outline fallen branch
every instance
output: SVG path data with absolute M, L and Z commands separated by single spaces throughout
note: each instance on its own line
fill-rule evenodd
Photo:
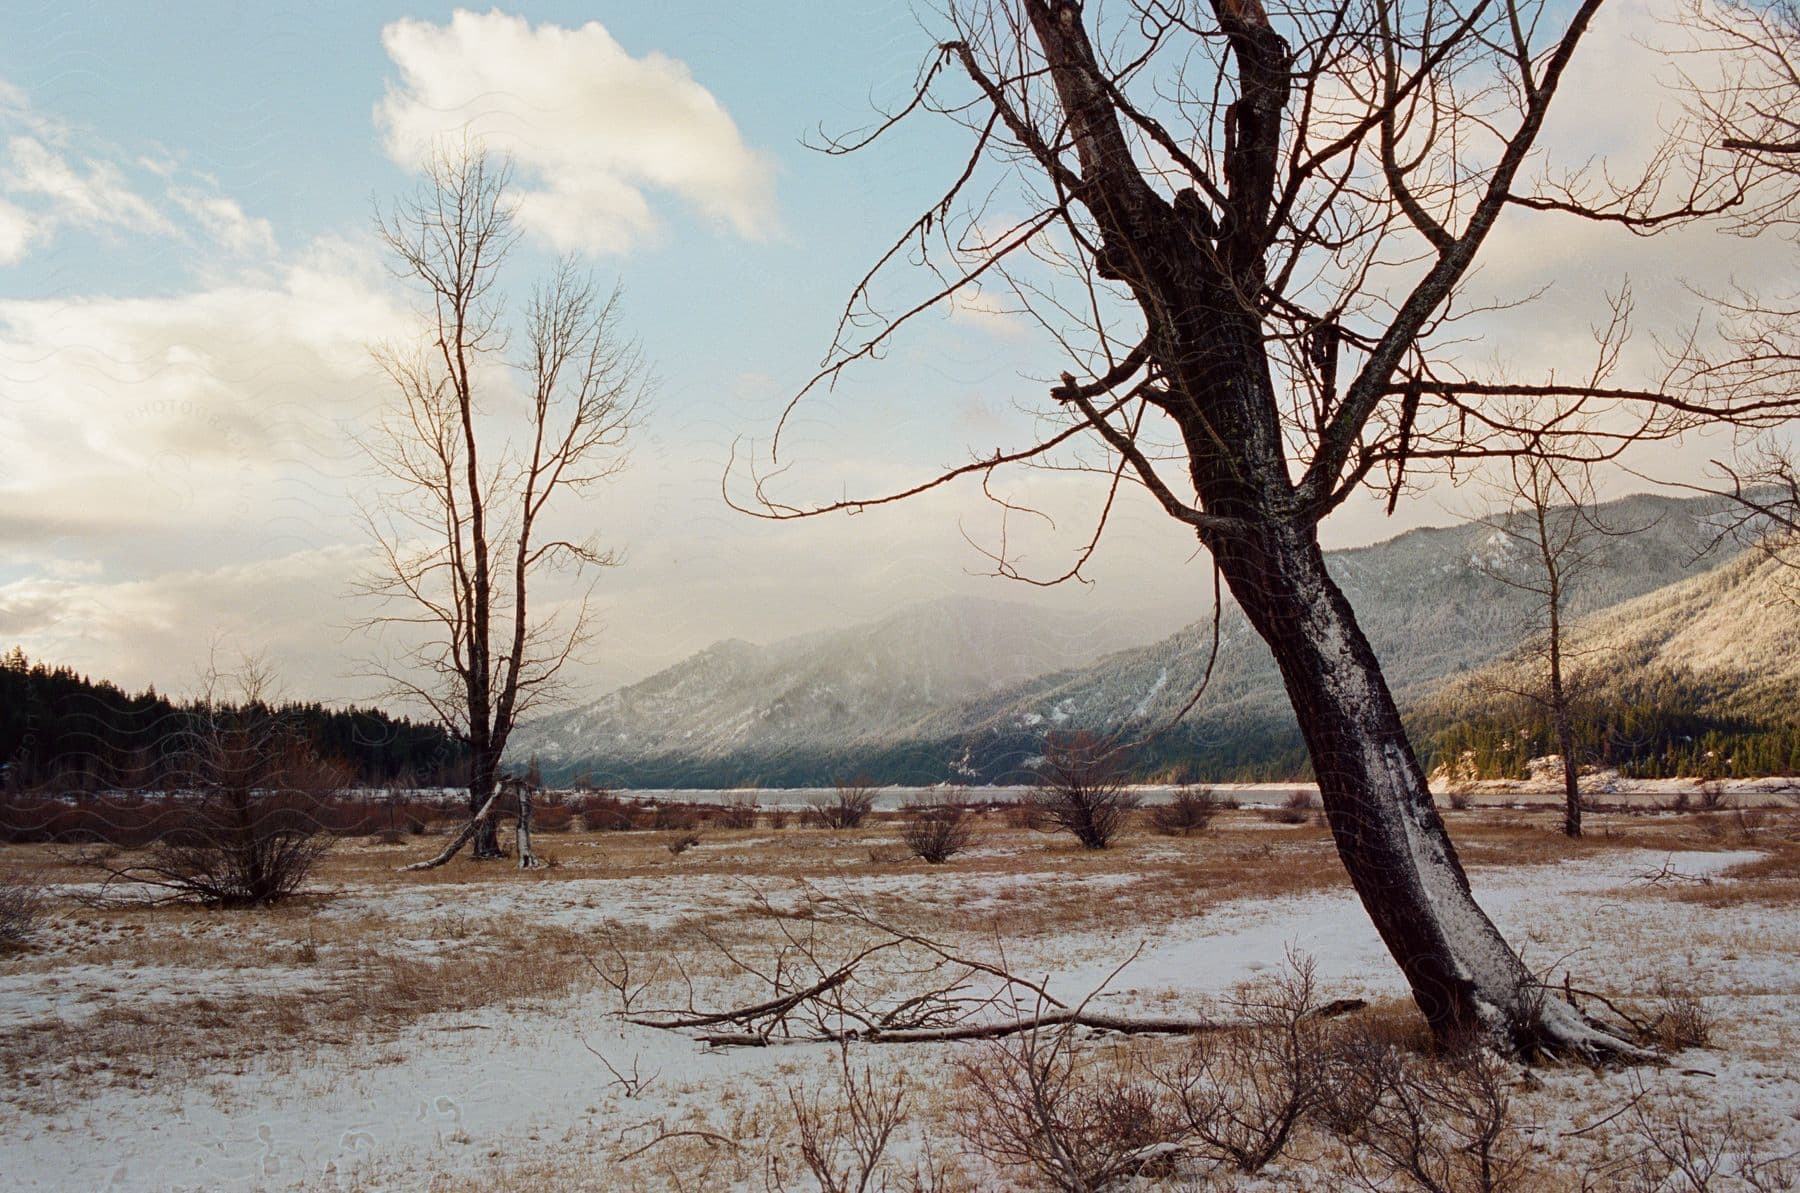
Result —
M 734 967 L 767 983 L 774 996 L 740 1006 L 714 1009 L 693 1006 L 691 984 L 688 1007 L 631 1013 L 627 1004 L 622 1017 L 632 1025 L 690 1033 L 698 1042 L 717 1047 L 757 1047 L 796 1043 L 930 1043 L 997 1039 L 1047 1028 L 1080 1029 L 1127 1034 L 1191 1035 L 1240 1028 L 1246 1024 L 1209 1018 L 1135 1016 L 1088 1009 L 1088 1000 L 1073 1008 L 1050 993 L 1041 982 L 1017 976 L 1000 963 L 967 957 L 946 944 L 889 924 L 847 900 L 814 895 L 805 934 L 789 930 L 790 919 L 758 892 L 757 905 L 780 930 L 785 941 L 773 964 L 756 964 L 718 939 L 706 937 Z M 831 949 L 819 935 L 820 927 L 834 923 L 864 936 L 848 950 Z M 876 966 L 877 959 L 898 961 L 905 977 L 927 981 L 899 994 L 887 988 L 893 973 Z M 1341 999 L 1310 1010 L 1308 1017 L 1329 1018 L 1363 1008 L 1364 999 Z M 625 978 L 607 979 L 616 991 L 628 989 Z M 1021 993 L 1031 1007 L 1021 1009 Z
M 1672 882 L 1685 882 L 1700 886 L 1713 886 L 1714 879 L 1708 875 L 1687 873 L 1675 868 L 1672 856 L 1667 859 L 1659 870 L 1646 872 L 1638 875 L 1635 880 L 1654 887 L 1659 887 Z
M 623 1163 L 631 1160 L 668 1140 L 684 1137 L 694 1137 L 699 1138 L 711 1144 L 722 1144 L 735 1149 L 742 1147 L 737 1141 L 718 1133 L 697 1129 L 684 1129 L 664 1132 L 631 1152 L 615 1157 L 614 1162 Z
M 1243 1025 L 1207 1019 L 1177 1018 L 1142 1018 L 1069 1010 L 1060 1010 L 1008 1021 L 954 1025 L 940 1027 L 885 1030 L 878 1028 L 825 1031 L 809 1036 L 773 1037 L 757 1033 L 705 1033 L 694 1038 L 707 1045 L 760 1047 L 775 1044 L 847 1043 L 919 1043 L 998 1039 L 1022 1032 L 1055 1027 L 1081 1027 L 1124 1034 L 1157 1034 L 1190 1035 L 1229 1029 Z M 666 1026 L 633 1020 L 646 1026 Z

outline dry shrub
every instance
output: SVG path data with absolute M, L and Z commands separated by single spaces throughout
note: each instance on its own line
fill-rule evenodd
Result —
M 602 790 L 578 798 L 572 806 L 579 817 L 584 830 L 590 832 L 608 832 L 631 831 L 640 827 L 639 820 L 640 808 L 608 791 Z
M 1290 794 L 1282 804 L 1276 807 L 1260 809 L 1259 814 L 1264 820 L 1276 823 L 1295 825 L 1306 823 L 1320 806 L 1318 797 L 1309 792 L 1297 790 Z
M 725 829 L 750 829 L 755 827 L 759 806 L 754 796 L 736 796 L 729 799 L 719 808 L 714 817 L 714 823 Z
M 1705 1047 L 1710 1043 L 1713 1023 L 1711 1015 L 1702 999 L 1690 990 L 1679 986 L 1665 974 L 1657 978 L 1651 1006 L 1652 1014 L 1642 1032 L 1648 1042 L 1665 1051 Z
M 1776 1193 L 1800 1188 L 1800 1156 L 1769 1154 L 1768 1145 L 1729 1108 L 1717 1116 L 1702 1116 L 1682 1097 L 1658 1096 L 1635 1077 L 1633 1097 L 1612 1116 L 1621 1124 L 1615 1139 L 1624 1155 L 1601 1164 L 1584 1175 L 1583 1193 Z
M 987 1046 L 980 1059 L 957 1062 L 964 1086 L 956 1104 L 956 1131 L 973 1152 L 1002 1167 L 1031 1169 L 1045 1186 L 1063 1193 L 1098 1193 L 1116 1182 L 1164 1166 L 1176 1148 L 1172 1141 L 1180 1127 L 1153 1086 L 1101 1068 L 1075 1052 L 1073 1031 L 1066 1028 L 1032 1031 Z
M 1727 806 L 1726 786 L 1723 780 L 1713 779 L 1697 782 L 1698 806 L 1705 811 L 1719 811 Z
M 1029 796 L 1037 811 L 1053 831 L 1069 832 L 1087 850 L 1105 850 L 1123 828 L 1131 811 L 1139 802 L 1139 796 L 1125 785 L 1125 761 L 1116 745 L 1084 731 L 1071 734 L 1053 733 L 1046 738 L 1043 758 L 1037 773 L 1038 785 Z
M 1341 1035 L 1330 1051 L 1329 1074 L 1319 1121 L 1344 1139 L 1346 1165 L 1362 1185 L 1371 1190 L 1410 1188 L 1432 1193 L 1500 1193 L 1525 1187 L 1532 1178 L 1528 1124 L 1521 1124 L 1511 1095 L 1516 1076 L 1511 1063 L 1483 1047 L 1425 1056 L 1409 1054 L 1386 1039 L 1352 1031 Z
M 1211 787 L 1185 786 L 1178 789 L 1167 803 L 1150 806 L 1148 814 L 1153 828 L 1160 834 L 1171 836 L 1187 836 L 1196 831 L 1205 831 L 1218 813 L 1228 805 Z
M 1733 827 L 1738 838 L 1747 843 L 1754 843 L 1762 839 L 1770 827 L 1772 818 L 1766 810 L 1738 808 L 1732 815 Z
M 764 822 L 769 829 L 777 831 L 785 830 L 789 824 L 791 816 L 789 810 L 782 808 L 772 808 L 764 815 Z
M 699 816 L 696 809 L 690 805 L 682 803 L 657 801 L 650 808 L 651 828 L 656 831 L 685 831 L 695 829 L 699 823 Z
M 93 855 L 87 863 L 105 874 L 107 883 L 143 884 L 157 891 L 161 900 L 193 901 L 216 907 L 250 907 L 270 905 L 295 894 L 333 843 L 322 827 L 322 815 L 348 781 L 342 769 L 319 758 L 299 728 L 259 703 L 236 707 L 206 704 L 195 707 L 182 738 L 183 790 L 193 793 L 181 818 L 141 860 L 120 864 L 110 852 Z
M 906 811 L 901 831 L 901 840 L 911 855 L 930 864 L 940 864 L 968 848 L 973 841 L 976 827 L 975 819 L 966 807 L 958 803 L 937 803 L 910 806 Z
M 575 810 L 565 803 L 536 803 L 531 810 L 531 828 L 532 832 L 553 833 L 566 833 L 573 830 L 575 822 Z
M 1046 823 L 1045 817 L 1034 801 L 1028 799 L 1021 799 L 1001 804 L 1002 819 L 1008 828 L 1041 831 Z
M 864 778 L 837 781 L 833 795 L 815 798 L 803 814 L 803 820 L 809 826 L 837 830 L 845 830 L 859 828 L 873 809 L 876 790 L 871 780 Z
M 1245 1026 L 1195 1037 L 1191 1047 L 1172 1072 L 1157 1078 L 1170 1092 L 1191 1140 L 1190 1150 L 1249 1174 L 1259 1171 L 1278 1156 L 1287 1145 L 1296 1127 L 1325 1101 L 1329 1075 L 1328 1025 L 1317 1002 L 1314 964 L 1311 959 L 1290 954 L 1285 970 L 1274 978 L 1242 988 L 1228 1000 L 1231 1019 Z
M 46 900 L 41 885 L 17 872 L 0 875 L 0 952 L 24 947 L 41 922 Z
M 905 1118 L 905 1088 L 898 1083 L 878 1083 L 868 1067 L 857 1074 L 851 1070 L 847 1045 L 840 1047 L 836 1089 L 810 1092 L 801 1087 L 789 1086 L 788 1097 L 793 1110 L 802 1160 L 823 1193 L 858 1193 L 890 1187 L 885 1154 L 894 1134 Z M 784 1187 L 777 1161 L 772 1160 L 772 1185 Z

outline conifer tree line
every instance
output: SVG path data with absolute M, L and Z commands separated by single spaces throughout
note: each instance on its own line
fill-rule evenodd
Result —
M 106 680 L 90 679 L 70 667 L 30 660 L 18 646 L 0 657 L 0 787 L 12 791 L 48 789 L 70 792 L 105 790 L 161 790 L 179 773 L 181 742 L 195 708 L 189 703 L 169 699 L 150 687 L 135 695 Z M 466 768 L 464 749 L 440 728 L 366 707 L 332 708 L 316 702 L 287 702 L 234 711 L 255 712 L 280 721 L 321 758 L 341 768 L 350 785 L 368 787 L 426 787 L 458 784 Z

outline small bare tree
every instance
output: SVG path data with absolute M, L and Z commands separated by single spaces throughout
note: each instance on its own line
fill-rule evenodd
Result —
M 1105 850 L 1124 827 L 1131 811 L 1140 803 L 1138 794 L 1126 784 L 1123 758 L 1117 745 L 1084 731 L 1048 734 L 1030 800 L 1053 830 L 1071 833 L 1086 850 Z
M 398 693 L 422 702 L 469 750 L 468 801 L 472 819 L 490 800 L 512 729 L 524 715 L 556 697 L 564 664 L 588 641 L 591 629 L 585 593 L 570 612 L 542 613 L 538 582 L 555 570 L 581 575 L 619 561 L 593 539 L 569 539 L 548 524 L 556 500 L 588 489 L 624 467 L 624 444 L 643 406 L 649 384 L 639 350 L 620 330 L 619 292 L 606 293 L 565 258 L 522 305 L 522 351 L 514 352 L 500 272 L 516 242 L 510 165 L 465 144 L 434 154 L 419 192 L 378 216 L 377 227 L 396 274 L 422 296 L 422 327 L 417 341 L 378 345 L 373 351 L 399 397 L 366 448 L 392 487 L 364 511 L 380 560 L 358 587 L 382 608 L 368 625 L 410 636 L 393 659 L 374 668 Z M 498 856 L 497 836 L 491 819 L 474 835 L 476 857 Z M 509 385 L 502 366 L 511 365 L 521 385 Z
M 1527 450 L 1507 461 L 1499 480 L 1492 482 L 1504 509 L 1481 520 L 1507 549 L 1478 559 L 1476 566 L 1486 576 L 1535 599 L 1531 615 L 1535 633 L 1526 650 L 1542 659 L 1541 680 L 1513 693 L 1542 706 L 1549 714 L 1562 764 L 1564 796 L 1564 833 L 1572 838 L 1582 836 L 1582 806 L 1579 786 L 1580 744 L 1576 739 L 1574 709 L 1578 694 L 1568 633 L 1569 601 L 1572 587 L 1593 564 L 1603 538 L 1629 532 L 1605 526 L 1598 515 L 1595 489 L 1589 465 L 1548 451 Z M 1515 564 L 1512 548 L 1518 548 L 1525 558 L 1522 566 Z

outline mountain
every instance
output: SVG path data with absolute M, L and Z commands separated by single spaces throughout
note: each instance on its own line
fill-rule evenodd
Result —
M 1800 592 L 1791 563 L 1746 551 L 1713 570 L 1595 613 L 1570 627 L 1567 638 L 1579 740 L 1596 760 L 1645 777 L 1718 771 L 1751 774 L 1791 771 L 1800 765 Z M 1477 773 L 1517 775 L 1530 755 L 1553 752 L 1546 710 L 1526 695 L 1542 688 L 1541 665 L 1522 651 L 1447 683 L 1418 704 L 1411 719 L 1416 736 L 1438 760 L 1461 759 Z
M 1299 735 L 1269 651 L 1229 603 L 1220 618 L 1218 652 L 1203 699 L 1172 728 L 1167 728 L 1196 692 L 1213 652 L 1210 616 L 1163 640 L 1104 655 L 1091 623 L 994 602 L 939 602 L 905 610 L 879 623 L 761 646 L 724 642 L 593 705 L 522 727 L 511 753 L 539 756 L 548 774 L 564 777 L 586 770 L 603 782 L 635 786 L 811 785 L 863 771 L 883 782 L 1001 782 L 1023 778 L 1049 731 L 1061 728 L 1150 737 L 1135 756 L 1141 774 L 1177 769 L 1196 779 L 1291 777 L 1305 770 Z M 1409 532 L 1374 546 L 1327 553 L 1328 566 L 1345 590 L 1403 705 L 1423 699 L 1447 679 L 1502 657 L 1531 631 L 1532 598 L 1488 573 L 1531 566 L 1493 527 L 1470 524 Z M 1600 512 L 1605 523 L 1634 533 L 1600 541 L 1596 559 L 1568 594 L 1569 612 L 1578 616 L 1628 600 L 1716 565 L 1730 548 L 1708 551 L 1727 505 L 1720 499 L 1643 496 L 1612 502 Z
M 653 786 L 789 780 L 796 766 L 818 783 L 850 774 L 869 756 L 914 738 L 929 715 L 1055 668 L 1092 659 L 1121 643 L 1117 627 L 1094 625 L 1079 615 L 1053 613 L 1014 603 L 969 599 L 947 599 L 911 606 L 874 623 L 805 635 L 762 647 L 738 640 L 721 641 L 669 669 L 608 695 L 596 703 L 520 726 L 508 753 L 514 759 L 536 756 L 548 776 L 566 777 L 588 769 L 603 781 Z
M 1446 679 L 1502 656 L 1532 632 L 1535 597 L 1495 580 L 1493 572 L 1530 577 L 1533 564 L 1507 535 L 1484 524 L 1414 530 L 1373 546 L 1326 553 L 1327 564 L 1354 608 L 1402 707 L 1419 701 Z M 1040 678 L 935 719 L 924 732 L 945 745 L 961 742 L 963 765 L 986 780 L 1016 776 L 1040 750 L 1043 734 L 1049 728 L 1080 728 L 1103 734 L 1147 735 L 1170 725 L 1199 688 L 1213 650 L 1211 619 L 1149 646 L 1121 653 L 1086 668 Z M 1304 748 L 1271 654 L 1234 606 L 1221 616 L 1218 654 L 1201 700 L 1174 728 L 1158 733 L 1136 753 L 1140 771 L 1176 770 L 1196 779 L 1288 778 L 1305 772 Z M 1602 525 L 1632 532 L 1599 540 L 1593 561 L 1566 593 L 1567 614 L 1579 617 L 1710 568 L 1738 550 L 1731 544 L 1714 545 L 1727 505 L 1722 499 L 1639 495 L 1606 504 L 1597 513 Z

